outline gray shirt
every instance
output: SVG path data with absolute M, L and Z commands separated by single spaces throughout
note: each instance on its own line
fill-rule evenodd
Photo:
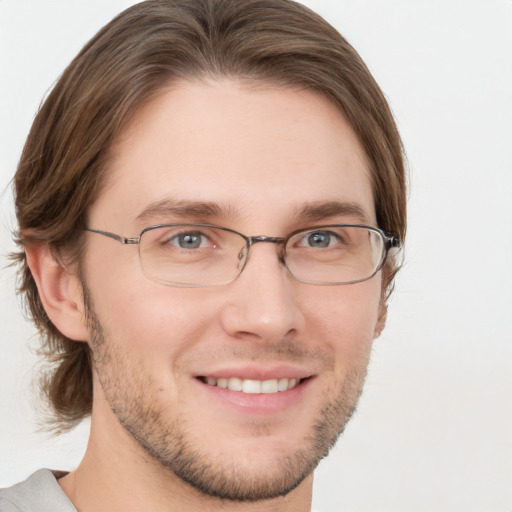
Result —
M 0 490 L 0 512 L 77 512 L 76 509 L 58 484 L 57 479 L 67 473 L 55 471 L 53 472 L 47 469 L 41 469 L 34 473 L 26 480 L 11 487 Z

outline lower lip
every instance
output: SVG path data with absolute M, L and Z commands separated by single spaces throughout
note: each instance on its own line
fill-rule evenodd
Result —
M 240 392 L 214 386 L 205 383 L 198 379 L 196 381 L 208 395 L 209 399 L 213 399 L 229 407 L 236 409 L 245 414 L 268 415 L 280 413 L 297 404 L 302 400 L 304 394 L 311 384 L 313 377 L 304 380 L 295 387 L 289 390 L 275 393 L 265 394 L 253 394 Z

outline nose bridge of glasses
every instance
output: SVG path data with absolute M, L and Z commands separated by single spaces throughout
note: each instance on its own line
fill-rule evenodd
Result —
M 256 244 L 261 243 L 272 243 L 278 245 L 278 255 L 280 263 L 284 263 L 284 256 L 285 252 L 284 249 L 284 245 L 286 241 L 286 238 L 280 237 L 273 237 L 261 235 L 257 236 L 247 237 L 249 248 Z
M 255 236 L 247 237 L 249 244 L 249 245 L 253 245 L 257 243 L 262 243 L 266 242 L 270 243 L 281 244 L 285 241 L 285 238 L 279 237 L 274 237 L 259 235 L 261 236 Z

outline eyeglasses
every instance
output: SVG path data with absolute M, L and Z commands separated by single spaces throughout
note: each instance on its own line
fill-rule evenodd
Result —
M 257 243 L 274 243 L 278 245 L 278 258 L 286 267 L 293 278 L 303 283 L 318 285 L 339 285 L 356 283 L 370 279 L 382 268 L 390 249 L 400 247 L 398 236 L 390 235 L 375 227 L 360 225 L 327 225 L 297 230 L 285 237 L 247 236 L 228 228 L 207 224 L 178 224 L 156 225 L 145 227 L 137 238 L 129 238 L 105 231 L 90 229 L 85 231 L 105 236 L 127 245 L 138 244 L 141 267 L 147 277 L 161 284 L 182 287 L 196 287 L 228 284 L 238 277 L 247 264 L 250 248 Z

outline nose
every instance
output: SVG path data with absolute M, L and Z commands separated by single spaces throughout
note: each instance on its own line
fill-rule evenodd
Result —
M 240 339 L 252 339 L 272 343 L 296 336 L 302 329 L 304 321 L 299 299 L 299 289 L 306 286 L 294 280 L 280 260 L 278 254 L 278 248 L 272 243 L 258 243 L 251 247 L 249 258 L 243 271 L 237 279 L 229 285 L 227 290 L 228 298 L 222 311 L 221 318 L 224 330 L 233 337 Z

